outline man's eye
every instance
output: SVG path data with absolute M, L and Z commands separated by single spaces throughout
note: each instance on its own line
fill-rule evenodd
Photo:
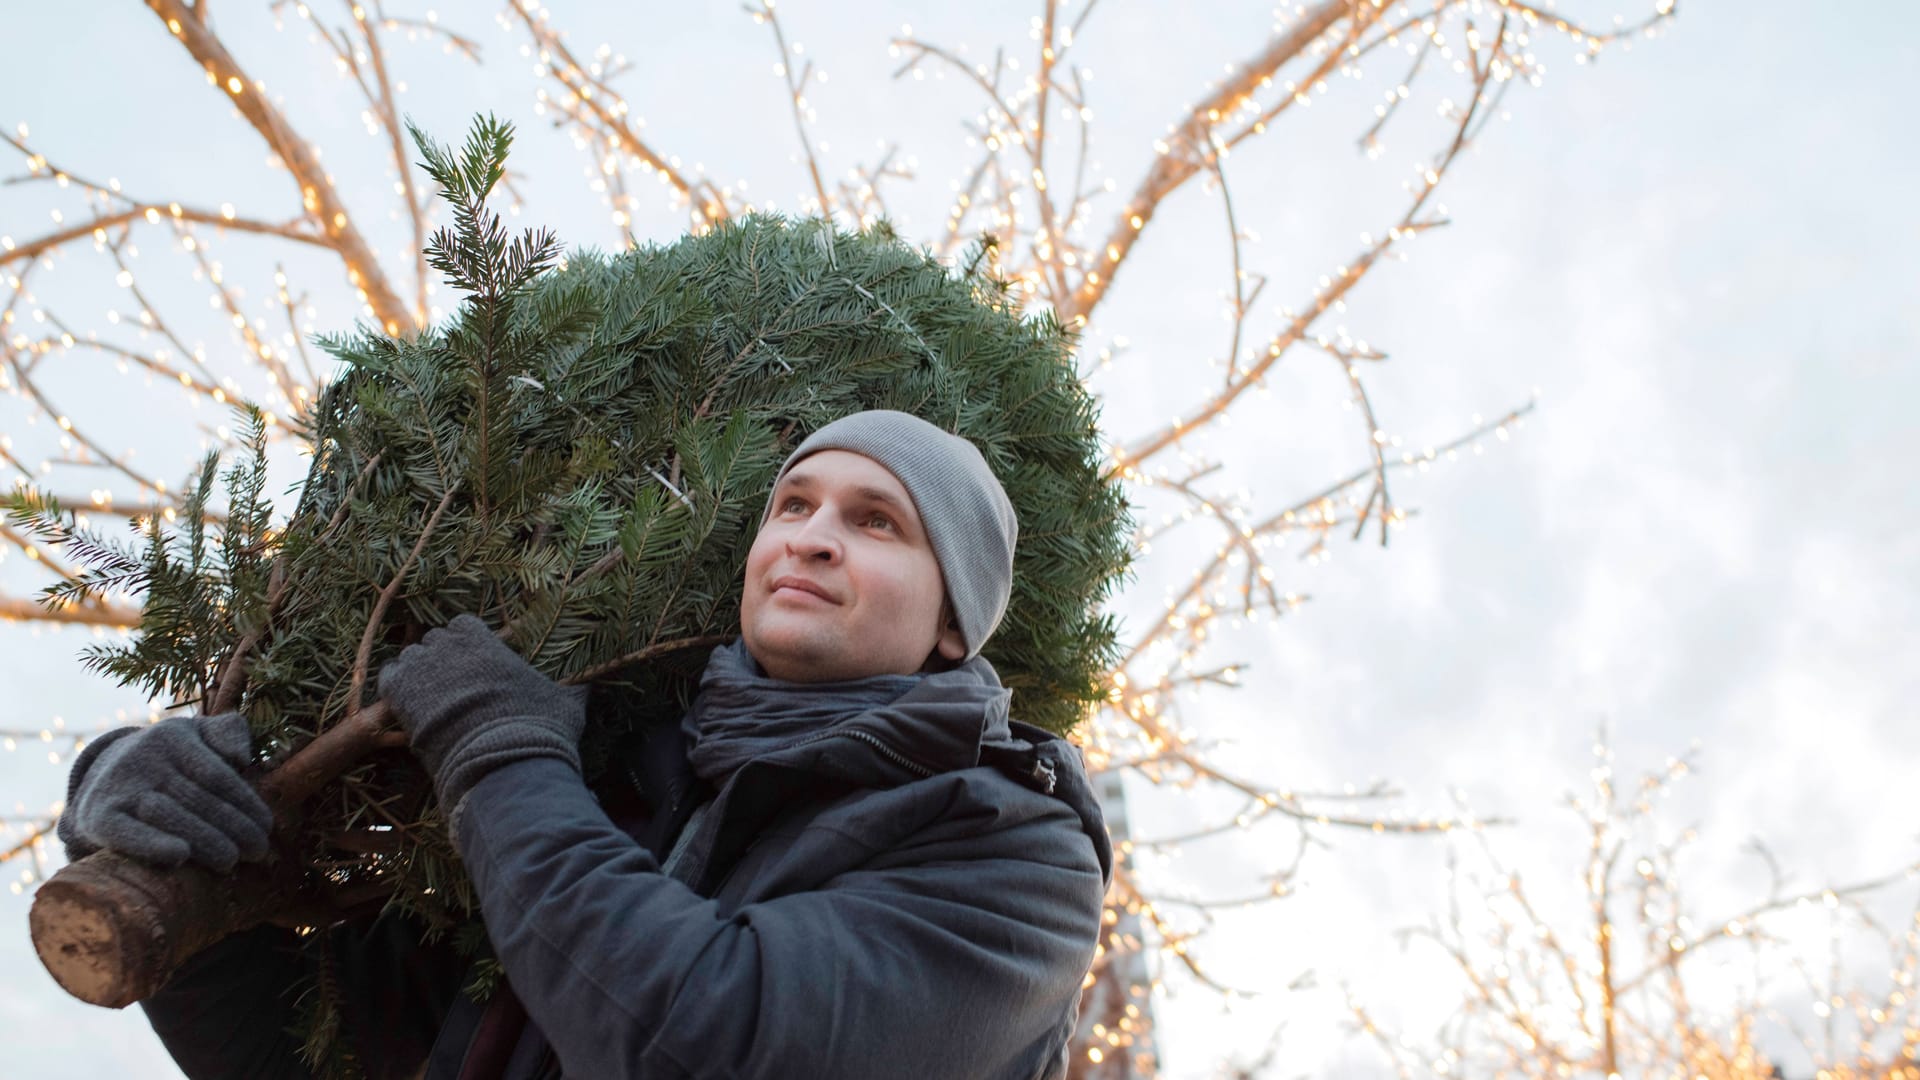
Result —
M 876 525 L 890 530 L 894 530 L 894 524 L 891 519 L 883 515 L 876 514 L 870 519 L 869 524 Z
M 805 504 L 804 500 L 797 497 L 790 496 L 781 503 L 781 512 L 787 512 L 795 510 L 797 508 L 804 508 Z

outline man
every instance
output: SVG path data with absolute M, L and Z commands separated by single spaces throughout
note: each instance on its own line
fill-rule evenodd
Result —
M 1017 526 L 1006 495 L 973 445 L 907 414 L 877 410 L 844 418 L 809 436 L 781 468 L 744 572 L 739 640 L 715 650 L 680 729 L 650 732 L 623 755 L 633 791 L 603 807 L 581 782 L 578 753 L 585 695 L 554 684 L 515 656 L 478 620 L 464 615 L 407 650 L 382 672 L 381 687 L 434 781 L 509 986 L 483 1008 L 450 996 L 427 961 L 394 968 L 391 926 L 341 942 L 354 991 L 386 993 L 389 1006 L 346 1018 L 362 1063 L 380 1075 L 418 1075 L 427 1030 L 438 1030 L 424 1066 L 427 1077 L 1059 1077 L 1081 983 L 1093 954 L 1111 858 L 1102 821 L 1074 749 L 1007 716 L 1007 692 L 979 651 L 1006 612 Z M 77 854 L 102 846 L 165 862 L 193 857 L 217 866 L 265 852 L 264 818 L 229 774 L 245 757 L 245 727 L 231 718 L 180 718 L 122 738 L 103 737 L 76 764 L 63 836 Z M 269 1009 L 288 970 L 263 928 L 208 949 L 143 1007 L 189 1075 L 304 1075 Z

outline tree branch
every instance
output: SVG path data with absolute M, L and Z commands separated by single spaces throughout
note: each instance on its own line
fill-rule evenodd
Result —
M 827 193 L 816 153 L 808 136 L 806 120 L 803 110 L 803 94 L 812 69 L 809 61 L 796 76 L 789 48 L 777 15 L 772 6 L 764 4 L 746 9 L 756 22 L 766 22 L 772 30 L 778 49 L 781 67 L 797 134 L 800 140 L 809 176 L 818 200 L 820 216 L 833 217 L 834 204 Z
M 104 604 L 97 607 L 69 605 L 50 610 L 35 601 L 0 595 L 0 620 L 81 625 L 135 629 L 141 625 L 142 616 L 139 610 L 122 605 Z
M 1189 110 L 1167 142 L 1168 151 L 1158 156 L 1109 230 L 1106 243 L 1095 249 L 1104 252 L 1097 280 L 1087 276 L 1057 312 L 1063 324 L 1089 318 L 1110 287 L 1118 270 L 1163 201 L 1205 166 L 1205 158 L 1214 151 L 1206 141 L 1217 116 L 1228 115 L 1238 102 L 1252 95 L 1264 79 L 1295 58 L 1314 41 L 1354 9 L 1349 0 L 1323 0 L 1299 17 L 1286 33 L 1274 38 L 1258 55 L 1236 67 L 1237 75 Z
M 176 204 L 136 203 L 125 209 L 93 218 L 88 221 L 18 244 L 14 248 L 0 251 L 0 265 L 32 259 L 72 241 L 91 236 L 98 231 L 130 223 L 138 219 L 156 220 L 163 217 L 280 238 L 333 250 L 336 245 L 325 237 L 288 225 L 279 225 Z
M 194 8 L 179 0 L 147 0 L 149 6 L 267 143 L 299 185 L 306 213 L 327 238 L 327 243 L 343 260 L 350 283 L 360 290 L 387 332 L 397 334 L 419 328 L 401 301 L 308 144 L 268 100 Z
M 707 180 L 690 180 L 677 167 L 651 149 L 626 122 L 627 104 L 601 79 L 592 77 L 566 46 L 559 33 L 545 25 L 527 5 L 508 4 L 509 12 L 519 17 L 543 54 L 544 67 L 566 89 L 570 100 L 560 103 L 561 110 L 597 142 L 604 144 L 607 154 L 630 154 L 665 178 L 669 185 L 690 201 L 696 230 L 733 216 L 724 192 Z
M 381 591 L 372 610 L 357 650 L 353 667 L 347 707 L 350 716 L 360 711 L 374 642 L 388 608 L 459 489 L 456 485 L 448 489 L 428 519 L 415 543 L 393 577 Z

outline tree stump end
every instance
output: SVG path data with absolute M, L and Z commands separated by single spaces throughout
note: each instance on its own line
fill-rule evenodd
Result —
M 118 1010 L 149 995 L 159 987 L 145 985 L 139 974 L 155 968 L 155 946 L 164 952 L 165 930 L 159 918 L 147 918 L 142 905 L 127 905 L 126 884 L 110 874 L 86 873 L 94 868 L 77 864 L 43 884 L 36 894 L 29 915 L 31 935 L 41 962 L 59 985 L 81 1001 Z

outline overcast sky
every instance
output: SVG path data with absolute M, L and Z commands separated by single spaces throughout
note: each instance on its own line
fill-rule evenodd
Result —
M 1400 481 L 1395 497 L 1419 514 L 1389 548 L 1348 543 L 1314 567 L 1283 558 L 1284 587 L 1315 598 L 1292 617 L 1227 638 L 1219 654 L 1250 662 L 1244 688 L 1200 699 L 1189 712 L 1246 773 L 1301 790 L 1392 780 L 1409 812 L 1446 811 L 1457 791 L 1478 811 L 1517 819 L 1493 838 L 1552 910 L 1572 915 L 1584 836 L 1557 803 L 1584 785 L 1595 730 L 1609 724 L 1622 773 L 1636 774 L 1699 742 L 1699 768 L 1663 819 L 1700 830 L 1687 882 L 1703 916 L 1733 912 L 1766 893 L 1766 876 L 1741 846 L 1761 836 L 1800 883 L 1852 880 L 1913 862 L 1920 846 L 1904 795 L 1920 765 L 1912 705 L 1920 688 L 1920 498 L 1910 477 L 1920 446 L 1910 412 L 1920 400 L 1920 220 L 1910 195 L 1920 163 L 1907 91 L 1920 58 L 1920 8 L 1895 0 L 1844 5 L 1844 15 L 1772 0 L 1689 3 L 1662 37 L 1578 66 L 1565 43 L 1542 34 L 1545 85 L 1520 89 L 1441 191 L 1452 222 L 1366 281 L 1336 322 L 1392 356 L 1367 378 L 1383 427 L 1418 449 L 1538 395 L 1539 407 L 1513 439 Z M 1158 1005 L 1170 1074 L 1205 1077 L 1224 1054 L 1257 1055 L 1282 1024 L 1276 1074 L 1388 1075 L 1377 1054 L 1342 1030 L 1344 987 L 1423 1038 L 1451 1000 L 1437 965 L 1399 952 L 1392 930 L 1444 907 L 1443 844 L 1353 835 L 1311 857 L 1300 896 L 1223 921 L 1198 950 L 1219 979 L 1263 994 L 1226 1012 L 1218 996 L 1180 984 Z M 0 75 L 0 124 L 30 123 L 35 146 L 72 170 L 138 191 L 287 217 L 287 182 L 147 10 L 134 6 L 12 6 L 0 19 L 13 48 Z M 1462 85 L 1443 73 L 1422 80 L 1377 163 L 1355 150 L 1374 103 L 1403 67 L 1381 62 L 1229 159 L 1228 177 L 1253 268 L 1271 277 L 1251 330 L 1260 335 L 1404 208 L 1400 185 L 1436 145 L 1435 105 Z M 900 25 L 985 60 L 999 43 L 1025 58 L 1030 4 L 810 4 L 782 6 L 787 31 L 831 77 L 813 90 L 817 144 L 833 171 L 874 160 L 879 140 L 898 141 L 921 175 L 894 199 L 903 234 L 932 237 L 972 151 L 959 127 L 979 106 L 957 79 L 891 82 L 886 42 Z M 556 5 L 582 52 L 608 41 L 637 61 L 623 89 L 660 149 L 791 210 L 806 187 L 768 33 L 727 3 L 613 17 Z M 1099 380 L 1109 435 L 1124 439 L 1181 410 L 1225 346 L 1226 233 L 1219 201 L 1193 185 L 1164 209 L 1095 322 L 1088 345 L 1130 344 Z M 1207 22 L 1171 5 L 1109 0 L 1095 11 L 1074 61 L 1092 68 L 1096 172 L 1131 190 L 1168 122 L 1271 31 L 1269 7 L 1214 3 Z M 420 50 L 397 56 L 411 114 L 449 140 L 480 110 L 520 119 L 525 220 L 554 226 L 570 244 L 617 242 L 573 148 L 530 113 L 534 84 L 517 35 L 478 15 L 447 18 L 488 50 L 480 71 Z M 1271 379 L 1272 397 L 1193 449 L 1223 458 L 1222 487 L 1250 489 L 1254 511 L 1287 505 L 1365 461 L 1334 365 L 1304 353 Z M 16 932 L 0 935 L 0 1026 L 17 1076 L 168 1075 L 165 1055 L 137 1015 L 107 1013 L 66 999 L 34 961 L 24 931 L 28 896 L 0 893 Z M 224 37 L 348 184 L 373 194 L 392 184 L 381 140 L 365 134 L 357 98 L 300 30 L 273 31 L 261 3 L 214 5 Z M 10 728 L 108 726 L 145 704 L 78 672 L 83 633 L 0 626 Z M 1201 896 L 1229 892 L 1288 856 L 1289 832 L 1230 836 L 1157 871 Z M 39 813 L 63 794 L 65 764 L 32 742 L 0 757 L 0 811 Z M 137 381 L 72 374 L 83 408 L 135 429 L 160 423 Z M 203 420 L 161 398 L 166 429 L 130 438 L 157 474 L 179 478 Z M 46 230 L 48 197 L 40 187 L 0 193 L 0 232 L 22 239 Z M 1132 793 L 1138 835 L 1178 833 L 1193 809 L 1146 789 Z M 89 255 L 65 261 L 43 288 L 104 302 Z M 1121 613 L 1135 626 L 1151 616 L 1172 568 L 1148 564 Z M 329 271 L 311 275 L 324 331 L 351 322 Z M 668 242 L 686 226 L 662 199 L 638 223 L 641 236 Z M 1597 25 L 1644 5 L 1615 0 L 1562 6 Z M 274 257 L 234 243 L 223 257 L 255 271 Z M 29 437 L 11 400 L 0 402 L 0 432 Z M 378 243 L 390 259 L 407 234 L 388 221 Z M 10 591 L 25 580 L 17 553 L 0 566 Z M 272 292 L 256 274 L 250 303 Z

